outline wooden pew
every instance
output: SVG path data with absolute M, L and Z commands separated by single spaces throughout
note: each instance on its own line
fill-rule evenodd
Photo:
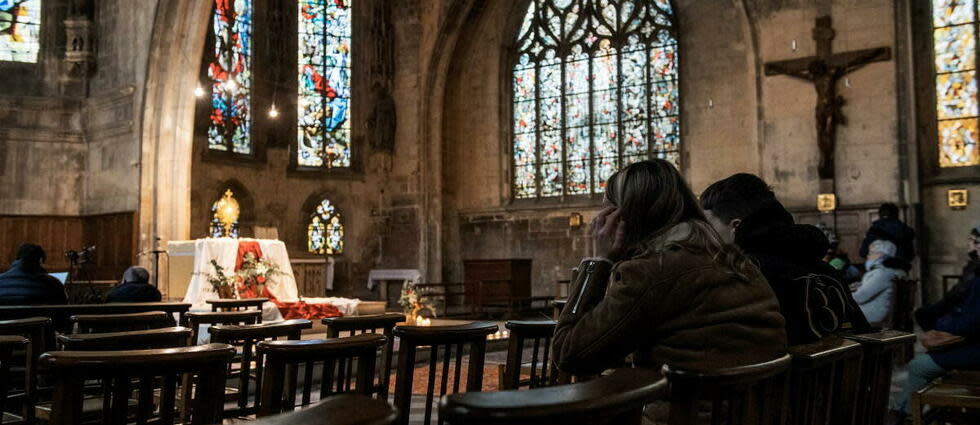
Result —
M 828 424 L 843 425 L 853 424 L 859 391 L 861 364 L 863 352 L 859 343 L 831 335 L 815 343 L 790 347 L 789 352 L 792 358 L 789 423 L 795 425 L 824 425 Z
M 639 425 L 642 421 L 643 408 L 648 403 L 666 394 L 667 384 L 656 371 L 645 369 L 618 369 L 608 376 L 581 383 L 533 389 L 522 391 L 513 390 L 488 393 L 469 393 L 448 395 L 441 400 L 439 411 L 440 418 L 452 425 L 560 424 L 565 425 Z
M 534 388 L 555 385 L 558 380 L 558 371 L 553 364 L 553 360 L 550 356 L 551 348 L 551 340 L 557 323 L 553 320 L 517 321 L 506 321 L 505 326 L 510 332 L 507 360 L 500 377 L 500 389 L 515 389 L 525 385 Z M 533 346 L 530 361 L 524 361 L 523 354 L 528 342 Z M 529 375 L 529 380 L 521 380 L 521 374 L 526 371 Z
M 381 363 L 378 373 L 378 396 L 383 400 L 387 400 L 388 396 L 394 346 L 394 339 L 393 330 L 396 325 L 406 320 L 405 315 L 398 313 L 386 313 L 374 315 L 323 318 L 321 322 L 327 326 L 327 337 L 332 338 L 340 338 L 344 332 L 351 336 L 361 333 L 376 333 L 380 330 L 387 339 L 381 359 Z
M 38 397 L 38 382 L 36 369 L 38 360 L 43 353 L 55 349 L 55 334 L 52 328 L 52 320 L 46 317 L 36 317 L 23 319 L 0 321 L 0 335 L 13 335 L 25 337 L 29 342 L 29 355 L 25 357 L 23 365 L 23 378 L 5 380 L 9 383 L 18 383 L 17 389 L 23 392 L 13 394 L 13 399 L 22 406 L 20 419 L 28 423 L 33 423 L 35 418 L 35 410 Z
M 7 402 L 10 379 L 10 371 L 15 351 L 24 350 L 26 349 L 30 341 L 24 337 L 11 335 L 0 335 L 0 424 L 2 424 L 5 416 L 4 414 Z
M 862 345 L 863 353 L 860 382 L 860 391 L 858 397 L 858 409 L 856 416 L 855 423 L 865 425 L 880 425 L 884 423 L 887 414 L 894 360 L 909 345 L 914 344 L 916 338 L 915 334 L 893 330 L 884 330 L 879 332 L 846 336 L 845 338 L 858 342 Z
M 170 327 L 175 324 L 172 316 L 162 311 L 151 311 L 138 313 L 83 315 L 73 315 L 69 319 L 73 324 L 73 333 L 96 333 L 119 332 L 154 329 Z
M 253 425 L 389 425 L 394 423 L 396 412 L 387 402 L 369 397 L 361 394 L 343 394 L 329 397 L 322 401 L 307 408 L 296 411 L 260 418 L 249 423 Z
M 184 315 L 190 308 L 192 304 L 171 302 L 154 302 L 152 303 L 118 303 L 96 304 L 62 305 L 0 306 L 0 320 L 10 320 L 37 317 L 50 317 L 53 322 L 54 330 L 61 333 L 71 333 L 72 329 L 71 316 L 78 315 L 96 315 L 137 313 L 157 311 L 162 311 L 172 315 L 177 313 L 178 319 L 175 324 L 184 324 Z

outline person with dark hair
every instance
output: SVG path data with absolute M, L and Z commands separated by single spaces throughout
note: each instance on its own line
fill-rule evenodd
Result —
M 106 302 L 111 303 L 115 302 L 124 303 L 159 302 L 162 298 L 161 294 L 157 288 L 149 284 L 149 273 L 145 268 L 137 266 L 132 266 L 125 271 L 121 282 L 112 289 L 106 296 Z
M 788 341 L 792 345 L 811 343 L 829 334 L 849 330 L 868 330 L 870 326 L 852 297 L 849 289 L 841 282 L 840 273 L 823 260 L 830 246 L 827 236 L 817 226 L 796 224 L 793 217 L 776 198 L 774 193 L 765 181 L 752 174 L 740 173 L 714 183 L 703 192 L 700 201 L 708 220 L 726 242 L 735 244 L 758 265 L 779 300 L 781 312 L 785 318 Z
M 897 248 L 896 257 L 911 263 L 916 254 L 914 243 L 915 234 L 914 230 L 899 219 L 899 208 L 893 203 L 884 203 L 878 208 L 879 219 L 874 221 L 866 234 L 859 251 L 860 258 L 867 258 L 870 244 L 876 240 L 888 240 L 895 244 Z
M 560 370 L 574 374 L 593 374 L 621 364 L 631 352 L 635 366 L 659 369 L 664 363 L 675 367 L 699 369 L 729 367 L 771 360 L 784 354 L 787 348 L 783 319 L 779 313 L 777 300 L 756 266 L 735 247 L 725 244 L 707 221 L 695 197 L 672 164 L 663 160 L 650 160 L 631 164 L 608 178 L 605 195 L 606 206 L 593 221 L 593 256 L 582 261 L 579 274 L 569 289 L 570 297 L 559 318 L 553 340 L 554 356 Z
M 0 275 L 0 305 L 29 305 L 64 304 L 68 303 L 64 286 L 54 277 L 49 275 L 42 265 L 47 257 L 41 246 L 35 244 L 25 243 L 18 248 L 15 259 L 8 270 Z

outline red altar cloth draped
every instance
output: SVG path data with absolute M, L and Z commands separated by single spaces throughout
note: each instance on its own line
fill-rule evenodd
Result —
M 337 307 L 329 303 L 317 304 L 309 304 L 301 300 L 294 302 L 281 302 L 269 292 L 267 286 L 263 286 L 261 297 L 269 298 L 278 308 L 284 319 L 317 319 L 344 316 Z M 261 247 L 257 241 L 239 241 L 235 270 L 239 271 L 244 261 L 245 253 L 253 253 L 256 259 L 263 258 Z M 255 298 L 260 297 L 254 285 L 245 285 L 243 281 L 239 284 L 238 291 L 241 298 Z

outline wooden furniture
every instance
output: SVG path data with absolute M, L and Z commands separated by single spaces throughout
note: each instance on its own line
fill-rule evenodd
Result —
M 415 364 L 419 348 L 425 346 L 430 346 L 428 380 L 425 395 L 425 407 L 424 424 L 431 424 L 432 403 L 434 396 L 438 354 L 442 351 L 442 358 L 440 395 L 448 394 L 448 383 L 451 357 L 455 345 L 455 363 L 452 393 L 459 392 L 464 346 L 468 346 L 469 360 L 467 371 L 466 392 L 479 392 L 482 387 L 487 336 L 497 332 L 499 326 L 486 322 L 476 322 L 467 324 L 450 326 L 396 326 L 393 333 L 400 339 L 394 399 L 394 403 L 398 412 L 397 424 L 405 425 L 409 423 Z
M 388 338 L 377 334 L 361 334 L 352 337 L 294 341 L 265 341 L 257 343 L 257 351 L 265 360 L 264 376 L 257 416 L 266 416 L 292 410 L 296 407 L 297 371 L 302 367 L 303 373 L 301 407 L 310 406 L 313 383 L 314 384 L 314 363 L 322 362 L 319 396 L 321 400 L 333 394 L 355 391 L 368 396 L 373 395 L 376 389 L 374 382 L 376 360 L 379 348 L 385 345 Z
M 818 425 L 835 424 L 846 425 L 853 424 L 857 404 L 862 353 L 861 345 L 856 342 L 833 336 L 829 336 L 811 344 L 792 346 L 788 350 L 792 357 L 789 423 L 795 425 Z
M 931 383 L 911 396 L 910 410 L 914 425 L 918 425 L 954 423 L 968 424 L 975 423 L 980 417 L 980 372 L 972 372 L 954 371 L 949 375 Z M 926 414 L 924 409 L 928 405 L 932 409 Z
M 118 332 L 153 329 L 175 326 L 177 324 L 172 316 L 162 311 L 152 311 L 139 313 L 82 315 L 73 315 L 69 319 L 72 324 L 72 333 L 95 333 Z
M 62 333 L 71 333 L 72 327 L 71 316 L 80 315 L 92 315 L 121 314 L 160 311 L 170 314 L 178 314 L 178 324 L 184 324 L 184 315 L 190 308 L 192 304 L 173 302 L 156 302 L 152 303 L 117 303 L 70 305 L 0 306 L 0 320 L 8 320 L 35 317 L 48 317 L 52 319 L 55 331 Z
M 11 364 L 15 356 L 15 350 L 22 350 L 27 347 L 30 341 L 24 337 L 11 335 L 0 335 L 0 424 L 2 424 L 5 416 L 6 403 L 8 396 L 10 378 Z
M 884 330 L 879 332 L 847 336 L 846 338 L 862 344 L 863 355 L 860 382 L 860 391 L 858 395 L 858 411 L 856 415 L 855 423 L 866 425 L 882 425 L 887 414 L 888 402 L 892 377 L 894 357 L 908 345 L 914 344 L 916 338 L 915 334 L 893 330 Z
M 510 332 L 506 365 L 500 379 L 500 389 L 517 389 L 522 386 L 528 386 L 532 388 L 555 385 L 557 383 L 558 371 L 551 363 L 550 353 L 552 337 L 557 323 L 553 320 L 533 321 L 512 321 L 505 322 L 505 326 Z M 522 358 L 526 343 L 530 343 L 533 347 L 530 362 L 526 361 Z M 521 376 L 526 370 L 529 376 L 528 380 L 522 380 Z
M 466 302 L 465 297 L 466 284 L 462 282 L 445 282 L 441 283 L 420 283 L 415 285 L 416 289 L 424 299 L 433 304 L 439 317 L 449 317 L 467 315 L 469 312 Z
M 482 313 L 488 307 L 509 307 L 512 301 L 532 298 L 531 283 L 532 259 L 472 259 L 463 261 L 464 269 L 464 279 L 466 283 L 465 298 L 467 304 L 473 307 L 475 312 Z
M 247 325 L 259 323 L 261 322 L 262 311 L 247 310 L 245 311 L 211 312 L 190 312 L 186 314 L 187 325 L 192 331 L 191 341 L 195 344 L 200 342 L 199 334 L 201 325 Z
M 351 336 L 361 333 L 374 333 L 379 330 L 387 338 L 381 359 L 381 364 L 378 370 L 378 397 L 386 401 L 388 397 L 392 360 L 394 349 L 394 339 L 393 329 L 399 322 L 404 322 L 406 318 L 403 314 L 395 313 L 385 313 L 376 315 L 337 317 L 322 319 L 322 323 L 327 326 L 327 337 L 332 338 L 338 338 L 345 332 Z
M 895 296 L 893 301 L 892 328 L 898 330 L 909 333 L 914 333 L 914 321 L 915 299 L 916 292 L 919 282 L 914 279 L 905 279 L 897 278 L 894 280 Z M 914 355 L 914 344 L 903 345 L 903 348 L 896 357 L 896 364 L 905 365 Z
M 561 314 L 564 308 L 568 301 L 567 299 L 557 299 L 552 301 L 553 314 L 553 318 L 557 321 Z
M 246 310 L 253 308 L 261 312 L 262 310 L 262 305 L 270 300 L 267 298 L 249 298 L 247 299 L 221 299 L 207 300 L 206 303 L 212 306 L 212 312 L 225 311 L 239 311 Z M 257 323 L 262 323 L 261 316 Z
M 387 402 L 375 399 L 359 394 L 342 394 L 332 396 L 307 408 L 296 411 L 273 416 L 260 418 L 250 423 L 256 425 L 389 425 L 394 423 L 396 412 Z
M 540 424 L 585 425 L 601 424 L 618 425 L 639 425 L 642 421 L 642 413 L 645 405 L 666 393 L 667 385 L 656 371 L 645 369 L 618 369 L 608 376 L 586 382 L 545 388 L 539 388 L 522 391 L 513 390 L 496 392 L 455 394 L 444 397 L 440 405 L 440 417 L 450 424 L 479 425 Z
M 188 342 L 191 335 L 191 329 L 184 327 L 171 327 L 155 329 L 119 332 L 58 335 L 57 340 L 63 350 L 72 351 L 108 351 L 146 349 L 158 349 L 188 346 Z
M 238 399 L 238 408 L 224 412 L 225 417 L 247 416 L 255 413 L 257 409 L 255 397 L 251 397 L 253 401 L 250 405 L 250 395 L 261 395 L 264 362 L 260 354 L 255 352 L 255 346 L 260 341 L 284 338 L 291 340 L 300 340 L 302 329 L 309 329 L 313 326 L 310 320 L 289 320 L 278 323 L 270 323 L 250 325 L 216 325 L 209 328 L 212 342 L 232 344 L 237 347 L 241 347 L 241 359 L 229 368 L 238 369 L 239 385 L 237 389 Z M 252 377 L 252 365 L 254 361 L 255 367 L 255 377 L 254 394 L 250 390 L 250 381 Z
M 45 317 L 34 317 L 22 319 L 0 321 L 0 335 L 12 335 L 24 337 L 29 341 L 29 350 L 22 363 L 14 365 L 15 369 L 23 369 L 23 377 L 16 377 L 11 376 L 3 380 L 10 384 L 14 384 L 19 391 L 9 395 L 8 401 L 19 403 L 21 407 L 21 416 L 14 419 L 20 419 L 28 423 L 33 423 L 35 416 L 35 409 L 38 396 L 38 387 L 36 365 L 42 353 L 55 349 L 55 334 L 52 327 L 52 319 Z
M 788 354 L 780 358 L 764 363 L 706 371 L 690 371 L 664 366 L 663 370 L 670 387 L 668 425 L 685 425 L 698 423 L 698 412 L 701 402 L 705 406 L 710 405 L 711 423 L 725 423 L 733 425 L 766 424 L 781 425 L 786 423 L 786 404 L 788 400 L 789 370 L 792 358 Z
M 191 424 L 209 424 L 220 423 L 226 365 L 234 354 L 234 349 L 225 343 L 157 350 L 96 351 L 92 352 L 63 351 L 45 353 L 40 360 L 41 369 L 52 377 L 55 387 L 50 423 L 54 425 L 80 424 L 82 420 L 83 388 L 86 379 L 101 379 L 109 388 L 102 410 L 103 424 L 126 424 L 129 411 L 129 401 L 133 392 L 132 383 L 138 378 L 137 392 L 136 423 L 145 424 L 153 416 L 156 394 L 159 390 L 159 424 L 174 424 L 178 378 L 181 373 L 195 375 L 193 399 L 186 400 L 190 406 Z

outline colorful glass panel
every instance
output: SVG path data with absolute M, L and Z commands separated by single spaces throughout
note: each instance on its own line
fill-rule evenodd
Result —
M 212 28 L 214 39 L 214 54 L 208 66 L 208 75 L 211 81 L 211 108 L 208 132 L 209 148 L 214 150 L 229 151 L 239 154 L 252 154 L 251 133 L 251 115 L 250 102 L 252 77 L 251 72 L 252 42 L 252 0 L 215 0 Z
M 329 200 L 324 199 L 317 206 L 311 217 L 307 230 L 308 242 L 308 252 L 319 254 L 342 254 L 344 247 L 344 228 L 340 214 Z
M 41 0 L 0 0 L 0 61 L 7 61 L 31 63 L 36 63 L 40 46 L 40 30 Z
M 606 179 L 619 167 L 647 158 L 660 157 L 677 163 L 680 137 L 677 79 L 677 46 L 669 0 L 532 0 L 517 38 L 512 78 L 514 157 L 513 192 L 515 199 L 598 193 L 604 190 Z M 555 52 L 566 52 L 563 58 Z
M 940 167 L 956 167 L 980 165 L 980 154 L 977 146 L 978 108 L 976 72 L 977 66 L 976 42 L 978 5 L 976 0 L 933 0 L 934 48 L 934 64 L 936 72 L 936 100 L 937 112 L 938 160 Z
M 351 0 L 299 0 L 298 26 L 299 30 L 298 51 L 298 107 L 297 164 L 303 167 L 322 167 L 326 168 L 349 167 L 351 159 L 350 112 L 351 73 L 350 60 L 351 34 Z

